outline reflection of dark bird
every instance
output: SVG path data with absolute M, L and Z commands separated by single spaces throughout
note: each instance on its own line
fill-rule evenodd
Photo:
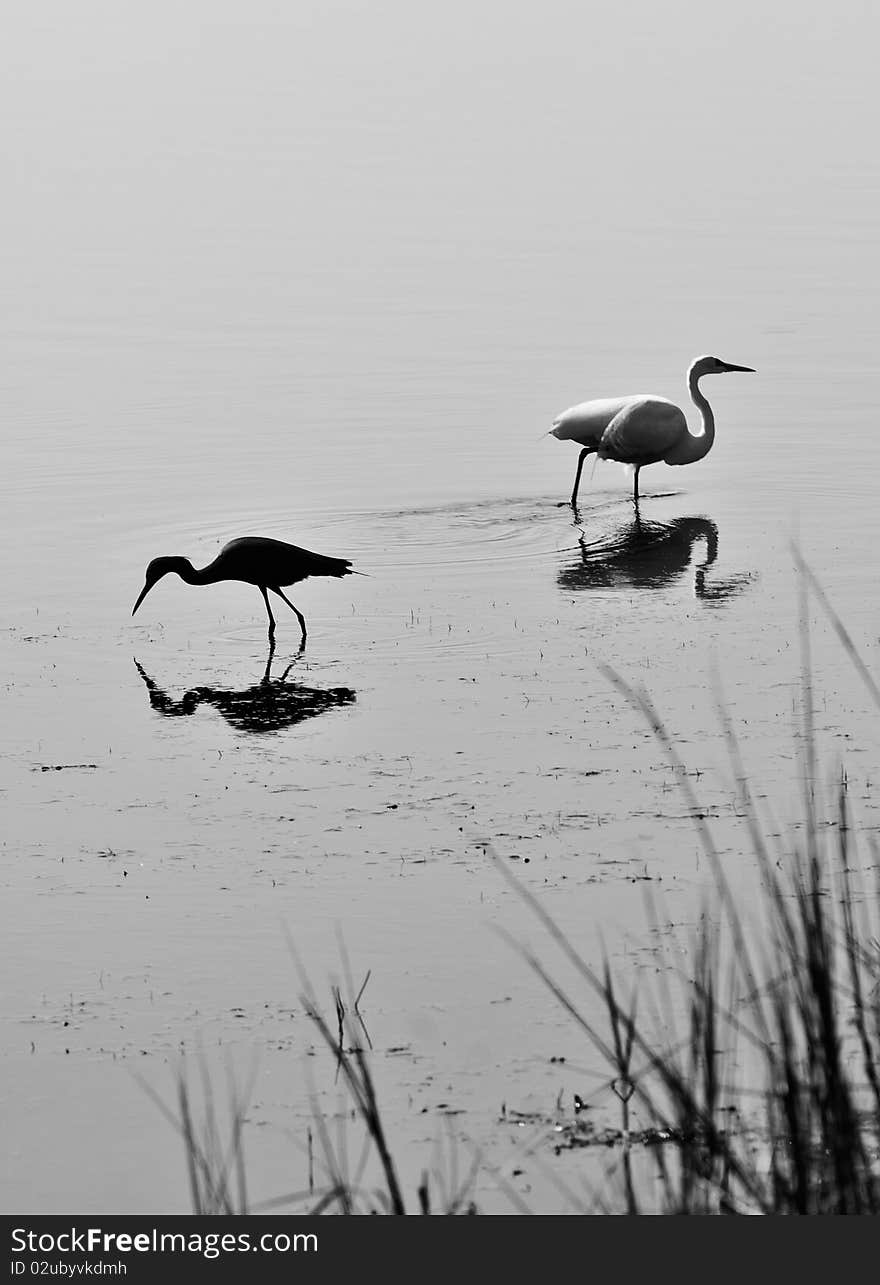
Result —
M 589 454 L 634 466 L 634 501 L 639 502 L 638 482 L 640 467 L 662 461 L 672 465 L 684 465 L 702 459 L 712 447 L 715 435 L 714 417 L 709 403 L 698 387 L 699 380 L 705 375 L 739 371 L 754 373 L 751 368 L 729 364 L 710 355 L 695 359 L 688 372 L 688 390 L 702 417 L 703 431 L 698 437 L 690 433 L 685 415 L 677 405 L 663 398 L 642 395 L 592 400 L 572 407 L 558 415 L 550 434 L 561 440 L 573 440 L 583 447 L 579 457 L 571 502 L 575 507 L 583 462 Z
M 330 710 L 354 702 L 357 694 L 348 688 L 315 689 L 285 681 L 295 661 L 290 663 L 281 678 L 271 678 L 271 668 L 274 652 L 271 648 L 263 677 L 258 683 L 239 691 L 207 686 L 196 687 L 186 692 L 179 700 L 169 697 L 146 673 L 136 659 L 134 663 L 148 689 L 151 708 L 160 714 L 171 717 L 192 715 L 202 704 L 213 706 L 234 729 L 254 733 L 273 733 Z
M 296 615 L 301 627 L 303 644 L 307 637 L 304 617 L 282 591 L 282 586 L 288 586 L 312 576 L 341 577 L 353 573 L 350 561 L 325 556 L 274 539 L 253 536 L 235 539 L 228 543 L 208 566 L 199 570 L 185 557 L 160 557 L 151 561 L 146 570 L 145 584 L 133 608 L 133 616 L 149 590 L 166 574 L 175 573 L 188 584 L 201 585 L 234 580 L 254 585 L 260 589 L 268 613 L 270 641 L 275 635 L 275 621 L 268 598 L 267 589 L 283 599 Z
M 677 518 L 668 523 L 636 521 L 597 541 L 588 542 L 583 531 L 579 537 L 580 557 L 574 564 L 559 571 L 558 585 L 565 590 L 662 588 L 683 574 L 691 564 L 695 545 L 702 540 L 706 541 L 705 559 L 695 567 L 694 594 L 700 599 L 722 600 L 741 592 L 751 581 L 751 575 L 742 573 L 714 583 L 706 584 L 706 572 L 717 560 L 719 542 L 718 529 L 714 522 L 705 517 Z

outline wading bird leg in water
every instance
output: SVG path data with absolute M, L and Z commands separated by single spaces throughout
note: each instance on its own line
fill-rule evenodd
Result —
M 272 682 L 271 673 L 271 667 L 274 659 L 276 648 L 274 637 L 270 636 L 269 645 L 269 649 L 265 671 L 260 685 L 267 686 Z M 285 682 L 290 671 L 293 667 L 297 660 L 303 653 L 305 649 L 305 643 L 301 641 L 296 657 L 291 661 L 278 681 L 281 683 Z
M 281 589 L 277 587 L 273 587 L 273 591 L 284 600 L 287 605 L 292 609 L 299 622 L 302 633 L 302 639 L 301 650 L 305 646 L 307 635 L 305 620 L 303 616 L 290 600 L 286 596 Z
M 276 624 L 269 601 L 265 586 L 259 586 L 268 613 L 269 625 L 268 635 L 270 642 L 270 648 L 274 652 L 274 637 Z
M 298 658 L 302 655 L 305 649 L 305 642 L 301 643 L 301 644 L 296 657 L 289 663 L 281 677 L 280 682 L 285 682 L 290 672 L 294 667 Z
M 274 636 L 270 634 L 269 639 L 269 648 L 266 667 L 261 683 L 263 685 L 269 685 L 271 674 L 271 667 L 275 652 L 275 643 Z
M 591 448 L 585 447 L 580 453 L 577 467 L 575 480 L 570 504 L 572 508 L 576 510 L 577 504 L 577 497 L 582 470 L 585 459 L 591 452 Z
M 639 473 L 641 465 L 636 465 L 634 471 L 634 486 L 633 499 L 637 509 L 638 509 L 639 497 L 638 485 Z

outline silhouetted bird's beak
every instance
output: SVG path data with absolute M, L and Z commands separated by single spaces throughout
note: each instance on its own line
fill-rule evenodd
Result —
M 132 615 L 133 617 L 140 605 L 152 586 L 150 583 L 147 583 L 142 590 L 137 599 L 132 610 Z
M 754 368 L 726 363 L 724 363 L 725 372 L 739 372 L 756 373 Z

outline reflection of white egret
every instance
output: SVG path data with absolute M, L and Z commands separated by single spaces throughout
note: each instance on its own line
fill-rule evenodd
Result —
M 735 573 L 724 578 L 707 581 L 707 573 L 717 561 L 719 548 L 719 529 L 711 519 L 699 516 L 678 518 L 666 523 L 640 521 L 637 515 L 635 522 L 599 536 L 593 531 L 590 539 L 585 531 L 579 536 L 580 558 L 558 572 L 558 584 L 564 591 L 599 590 L 655 590 L 665 588 L 694 565 L 694 596 L 699 599 L 721 602 L 742 592 L 754 581 L 753 573 Z
M 698 387 L 699 379 L 705 375 L 738 371 L 753 372 L 752 368 L 730 364 L 710 355 L 695 360 L 687 373 L 688 390 L 702 417 L 703 430 L 700 436 L 690 434 L 686 418 L 681 408 L 666 399 L 645 395 L 592 400 L 572 407 L 558 416 L 550 433 L 560 440 L 572 440 L 582 445 L 570 504 L 575 507 L 583 463 L 588 454 L 634 466 L 634 500 L 638 503 L 638 472 L 643 465 L 664 461 L 671 465 L 683 465 L 697 461 L 706 455 L 713 445 L 715 434 L 714 416 L 709 403 Z

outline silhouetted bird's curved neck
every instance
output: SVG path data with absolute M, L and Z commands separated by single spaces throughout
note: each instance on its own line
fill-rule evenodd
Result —
M 200 569 L 194 567 L 191 561 L 185 557 L 173 558 L 173 566 L 168 567 L 171 571 L 176 572 L 183 581 L 191 585 L 204 585 L 214 583 L 224 578 L 222 572 L 218 575 L 215 569 L 216 559 L 205 567 Z

